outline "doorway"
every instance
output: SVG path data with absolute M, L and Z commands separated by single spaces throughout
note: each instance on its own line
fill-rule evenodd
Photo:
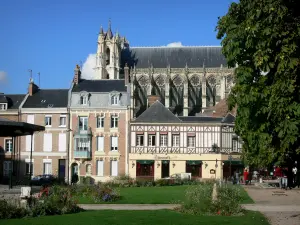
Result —
M 162 178 L 165 178 L 170 176 L 170 169 L 169 160 L 163 160 L 162 163 L 161 170 Z
M 58 177 L 60 181 L 64 181 L 65 179 L 66 173 L 65 169 L 66 171 L 66 160 L 64 159 L 59 159 L 59 163 L 58 161 L 59 165 L 58 163 L 59 166 L 58 171 L 59 169 L 58 173 Z

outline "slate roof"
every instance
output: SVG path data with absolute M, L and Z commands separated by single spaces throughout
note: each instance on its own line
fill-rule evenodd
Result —
M 188 116 L 186 117 L 182 116 L 177 117 L 183 122 L 194 123 L 221 123 L 223 119 L 223 117 L 208 117 L 202 116 L 204 117 L 196 116 Z
M 8 103 L 8 109 L 18 109 L 21 103 L 26 95 L 24 94 L 0 94 L 0 103 Z
M 223 118 L 222 123 L 228 123 L 226 124 L 234 123 L 236 118 L 235 116 L 234 116 L 230 113 L 229 113 Z
M 63 108 L 68 106 L 68 89 L 39 89 L 38 91 L 31 96 L 29 96 L 23 106 L 23 108 Z
M 225 99 L 219 100 L 221 101 L 214 106 L 210 107 L 206 109 L 205 109 L 203 114 L 207 116 L 222 117 L 224 117 L 228 114 L 226 113 L 230 113 L 234 116 L 236 116 L 237 107 L 234 108 L 230 111 L 229 111 L 226 97 Z
M 171 68 L 184 68 L 186 65 L 191 68 L 197 68 L 205 66 L 211 68 L 220 67 L 222 63 L 224 67 L 227 65 L 225 58 L 221 51 L 221 46 L 193 46 L 189 47 L 139 47 L 127 48 L 123 49 L 121 55 L 122 67 L 127 63 L 129 67 L 133 67 L 135 63 L 136 68 L 148 68 L 152 64 L 154 68 L 166 68 L 169 64 Z
M 127 92 L 127 88 L 125 85 L 125 80 L 121 79 L 123 80 L 80 80 L 80 81 L 76 86 L 75 84 L 71 92 L 79 92 L 83 91 L 92 92 L 109 92 L 114 91 L 123 92 Z
M 160 102 L 158 101 L 157 101 L 154 103 L 145 111 L 138 117 L 136 118 L 134 122 L 161 123 L 179 123 L 182 121 L 179 119 Z

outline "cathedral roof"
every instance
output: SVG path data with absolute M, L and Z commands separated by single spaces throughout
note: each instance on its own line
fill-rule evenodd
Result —
M 221 65 L 226 66 L 227 64 L 224 56 L 221 50 L 222 50 L 221 46 L 185 46 L 181 47 L 137 47 L 127 48 L 122 50 L 122 62 L 123 64 L 127 63 L 130 67 L 136 66 L 136 68 L 147 68 L 152 65 L 155 68 L 166 68 L 168 65 L 172 68 L 184 68 L 186 65 L 191 68 L 198 68 L 203 66 L 210 68 L 220 67 Z
M 134 122 L 138 122 L 155 123 L 179 123 L 182 121 L 177 117 L 163 105 L 160 101 L 157 101 L 151 105 L 147 110 L 143 112 L 140 116 L 136 118 Z
M 109 92 L 114 91 L 123 92 L 127 92 L 127 89 L 125 85 L 125 80 L 121 79 L 119 80 L 81 80 L 78 84 L 73 86 L 72 92 L 79 92 L 83 91 L 92 92 Z

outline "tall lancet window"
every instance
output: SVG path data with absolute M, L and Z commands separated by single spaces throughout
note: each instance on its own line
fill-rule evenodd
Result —
M 110 65 L 110 50 L 108 47 L 106 50 L 106 65 Z

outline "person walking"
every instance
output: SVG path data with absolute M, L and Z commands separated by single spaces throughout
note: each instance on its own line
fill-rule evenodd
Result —
M 292 169 L 293 177 L 293 185 L 291 186 L 296 187 L 297 183 L 297 167 L 296 166 Z
M 243 177 L 244 175 L 244 184 L 247 185 L 249 181 L 249 173 L 246 168 L 244 171 Z
M 283 175 L 282 180 L 282 188 L 286 190 L 287 190 L 288 184 L 288 173 L 287 168 L 284 168 L 282 171 Z

